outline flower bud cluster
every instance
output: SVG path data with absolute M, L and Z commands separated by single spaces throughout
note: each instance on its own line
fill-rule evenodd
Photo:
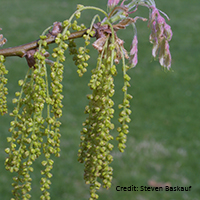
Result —
M 61 95 L 63 86 L 61 82 L 63 78 L 63 71 L 64 67 L 63 64 L 56 62 L 55 61 L 53 66 L 51 66 L 51 81 L 52 79 L 51 86 L 52 92 L 51 99 L 52 107 L 51 112 L 54 114 L 55 118 L 60 118 L 62 115 L 62 106 L 63 108 L 62 101 L 63 97 L 62 93 Z
M 0 55 L 0 114 L 3 115 L 6 113 L 7 113 L 7 99 L 6 95 L 8 94 L 8 90 L 5 86 L 7 83 L 7 78 L 4 77 L 5 74 L 8 74 L 8 71 L 3 63 L 5 62 L 4 56 Z
M 63 62 L 65 61 L 65 56 L 64 54 L 66 50 L 67 50 L 69 45 L 65 43 L 65 40 L 68 40 L 70 33 L 68 30 L 65 34 L 58 34 L 55 40 L 58 46 L 53 50 L 52 56 L 57 59 L 51 67 L 51 75 L 50 73 L 51 79 L 51 85 L 52 93 L 51 97 L 53 101 L 52 108 L 51 112 L 53 112 L 56 119 L 61 117 L 62 115 L 62 107 L 63 107 L 62 103 L 63 95 L 61 94 L 62 92 L 63 86 L 61 82 L 62 82 L 63 78 L 63 73 L 64 67 L 62 63 Z M 67 21 L 62 23 L 66 25 L 63 26 L 67 26 L 66 23 L 68 23 Z
M 88 55 L 89 51 L 89 49 L 87 49 L 87 47 L 90 43 L 90 37 L 93 36 L 94 32 L 89 30 L 88 30 L 86 34 L 83 35 L 83 37 L 85 41 L 85 43 L 83 47 L 80 46 L 78 50 L 76 49 L 76 45 L 73 39 L 69 40 L 69 47 L 70 55 L 73 55 L 73 60 L 77 66 L 78 67 L 77 72 L 81 78 L 86 71 L 88 70 L 86 69 L 88 65 L 87 61 L 89 60 L 90 56 Z M 75 19 L 74 22 L 72 24 L 72 29 L 77 31 L 85 29 L 85 26 L 82 24 L 81 26 L 77 26 L 77 22 Z
M 88 66 L 88 63 L 86 62 L 90 57 L 87 53 L 90 51 L 88 50 L 87 49 L 83 47 L 79 47 L 78 51 L 76 48 L 76 42 L 75 44 L 74 39 L 70 39 L 72 40 L 69 40 L 69 49 L 70 55 L 73 55 L 73 60 L 76 66 L 78 67 L 77 72 L 80 78 L 81 77 L 82 77 L 85 72 L 87 71 L 86 67 Z
M 113 107 L 114 103 L 111 98 L 114 94 L 114 86 L 112 74 L 111 65 L 111 57 L 107 58 L 106 59 L 106 55 L 102 60 L 102 55 L 100 54 L 98 59 L 97 68 L 92 70 L 92 76 L 89 85 L 93 93 L 86 96 L 89 100 L 89 105 L 85 107 L 85 112 L 88 116 L 86 120 L 83 124 L 83 128 L 81 132 L 81 137 L 80 148 L 78 154 L 78 161 L 85 164 L 85 170 L 84 177 L 86 184 L 90 184 L 90 191 L 91 195 L 90 200 L 97 199 L 98 195 L 97 196 L 96 191 L 100 188 L 101 184 L 98 180 L 98 178 L 102 179 L 103 185 L 105 188 L 109 188 L 111 186 L 112 174 L 113 169 L 108 165 L 113 161 L 113 157 L 110 153 L 114 146 L 109 142 L 114 138 L 110 134 L 110 130 L 114 129 L 114 124 L 110 122 L 113 117 L 114 111 Z

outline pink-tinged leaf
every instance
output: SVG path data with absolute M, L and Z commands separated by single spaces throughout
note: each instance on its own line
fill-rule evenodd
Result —
M 169 25 L 165 23 L 164 29 L 164 33 L 165 35 L 167 40 L 170 41 L 172 37 L 173 34 L 171 29 L 170 25 Z
M 156 57 L 158 54 L 159 52 L 159 60 L 160 64 L 168 69 L 171 67 L 171 54 L 170 54 L 168 41 L 170 41 L 172 37 L 172 32 L 171 28 L 166 22 L 164 18 L 160 15 L 159 11 L 155 6 L 151 6 L 152 12 L 150 15 L 150 20 L 149 25 L 151 28 L 151 33 L 149 39 L 150 43 L 154 44 L 153 45 L 152 52 L 153 57 Z
M 166 23 L 164 18 L 159 14 L 157 18 L 157 22 L 159 25 L 160 26 L 164 25 Z
M 105 44 L 106 40 L 106 38 L 108 37 L 104 36 L 100 38 L 95 41 L 92 45 L 92 46 L 100 52 L 102 52 L 104 44 Z
M 151 23 L 156 19 L 159 14 L 160 16 L 158 9 L 156 7 L 152 6 L 151 5 L 152 11 L 150 18 L 150 23 Z
M 138 43 L 137 36 L 135 35 L 132 42 L 130 53 L 130 59 L 131 67 L 135 67 L 138 61 L 137 55 L 138 49 L 137 45 Z
M 164 30 L 165 19 L 159 15 L 157 18 L 157 37 L 160 38 L 163 36 Z
M 135 55 L 133 54 L 137 53 L 138 49 L 137 50 L 138 39 L 137 41 L 137 36 L 135 35 L 132 41 L 131 49 L 130 54 L 131 55 Z
M 131 65 L 130 67 L 132 68 L 136 66 L 138 62 L 138 58 L 136 53 L 133 57 L 130 57 L 130 61 Z
M 161 66 L 165 67 L 169 70 L 171 66 L 171 54 L 170 54 L 168 41 L 166 40 L 164 41 L 163 39 L 163 42 L 162 42 L 160 51 L 159 56 L 159 61 L 161 65 Z
M 152 56 L 155 58 L 157 56 L 159 48 L 159 44 L 158 43 L 154 43 L 153 45 L 152 52 Z
M 170 51 L 166 58 L 166 66 L 168 70 L 171 68 L 171 56 Z
M 107 4 L 109 8 L 111 8 L 115 6 L 119 3 L 120 0 L 108 0 L 108 3 Z

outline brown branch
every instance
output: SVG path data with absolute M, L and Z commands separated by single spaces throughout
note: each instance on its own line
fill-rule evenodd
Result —
M 4 57 L 13 56 L 17 56 L 22 57 L 26 56 L 26 52 L 30 50 L 35 49 L 39 46 L 38 44 L 39 38 L 38 40 L 22 45 L 14 47 L 4 48 L 6 49 L 0 49 L 0 55 L 3 55 Z M 69 39 L 73 39 L 82 37 L 85 33 L 86 33 L 87 29 L 79 31 L 70 34 Z M 48 37 L 45 40 L 47 43 L 48 44 L 54 43 L 55 41 L 56 36 L 49 33 L 49 34 L 45 35 Z

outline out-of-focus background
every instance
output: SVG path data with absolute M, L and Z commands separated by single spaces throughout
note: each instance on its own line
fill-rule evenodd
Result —
M 157 61 L 153 61 L 151 55 L 151 45 L 148 40 L 150 31 L 147 27 L 147 22 L 137 21 L 139 46 L 138 65 L 129 71 L 131 78 L 129 93 L 134 96 L 131 102 L 132 116 L 126 151 L 122 155 L 116 147 L 113 152 L 114 160 L 112 164 L 114 175 L 112 186 L 109 190 L 99 189 L 100 200 L 120 199 L 147 200 L 151 199 L 158 200 L 173 200 L 177 199 L 192 200 L 198 200 L 200 196 L 200 183 L 199 179 L 200 173 L 200 115 L 200 66 L 199 62 L 200 42 L 200 15 L 199 11 L 200 5 L 199 0 L 175 0 L 171 1 L 157 0 L 157 7 L 169 15 L 170 19 L 169 23 L 173 31 L 173 37 L 170 46 L 172 57 L 172 66 L 173 72 L 164 72 Z M 97 52 L 91 47 L 91 58 L 89 62 L 88 72 L 80 79 L 77 74 L 75 66 L 68 55 L 65 65 L 64 83 L 64 107 L 61 130 L 61 158 L 55 158 L 51 188 L 50 190 L 52 199 L 86 200 L 89 196 L 89 189 L 83 179 L 83 165 L 77 162 L 77 155 L 80 131 L 85 117 L 84 108 L 88 101 L 86 96 L 90 91 L 87 84 L 91 75 L 90 71 L 95 67 Z M 69 18 L 78 3 L 100 7 L 106 10 L 107 0 L 97 1 L 87 0 L 81 1 L 75 0 L 71 1 L 67 0 L 17 0 L 13 1 L 7 0 L 0 0 L 0 27 L 4 29 L 0 32 L 9 40 L 4 47 L 11 47 L 30 42 L 38 38 L 45 29 L 56 21 L 62 21 Z M 11 118 L 7 115 L 0 118 L 0 199 L 6 200 L 12 198 L 11 191 L 12 174 L 4 169 L 4 162 L 6 155 L 3 150 L 7 147 L 6 137 L 10 135 L 8 131 Z M 8 102 L 10 113 L 13 109 L 12 100 L 15 92 L 19 90 L 18 80 L 23 79 L 28 67 L 25 60 L 17 57 L 7 58 L 6 65 L 9 72 L 8 76 L 9 81 L 7 85 L 9 89 Z M 156 183 L 169 183 L 173 186 L 192 187 L 191 192 L 116 192 L 116 185 L 127 187 L 133 185 L 138 187 L 148 185 L 149 181 Z M 34 166 L 35 170 L 32 174 L 33 181 L 32 190 L 32 200 L 38 200 L 40 195 L 39 186 L 41 165 L 37 160 Z M 118 65 L 118 74 L 115 78 L 116 92 L 114 98 L 116 109 L 122 98 L 122 81 L 121 66 Z M 119 31 L 119 36 L 125 40 L 125 47 L 129 49 L 133 35 L 132 28 L 128 27 L 126 31 Z M 82 16 L 81 22 L 88 26 L 96 12 L 92 11 L 85 11 Z M 136 15 L 148 16 L 148 8 L 139 7 Z M 113 122 L 117 125 L 117 111 Z M 115 129 L 112 133 L 116 137 L 117 133 Z

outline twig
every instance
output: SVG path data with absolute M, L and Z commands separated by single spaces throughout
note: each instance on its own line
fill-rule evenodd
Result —
M 26 52 L 30 50 L 35 49 L 39 46 L 38 44 L 39 38 L 38 40 L 22 45 L 14 47 L 4 48 L 6 49 L 0 49 L 0 55 L 3 55 L 4 57 L 15 56 L 23 57 L 26 56 Z M 82 37 L 86 32 L 88 30 L 86 29 L 84 30 L 83 30 L 72 33 L 71 34 L 69 37 L 69 39 L 73 39 Z M 53 35 L 49 33 L 49 34 L 45 35 L 48 37 L 45 40 L 47 43 L 48 44 L 54 43 L 55 41 L 56 36 Z

